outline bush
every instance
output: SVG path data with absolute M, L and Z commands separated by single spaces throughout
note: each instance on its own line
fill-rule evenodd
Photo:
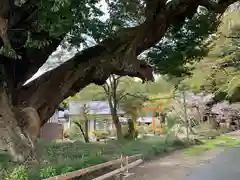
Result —
M 30 179 L 28 177 L 28 169 L 24 166 L 21 166 L 14 168 L 12 172 L 9 173 L 9 176 L 5 177 L 4 180 L 26 180 Z
M 128 132 L 128 125 L 123 125 L 121 126 L 122 128 L 122 132 L 123 136 L 127 134 Z M 111 136 L 115 136 L 116 138 L 116 129 L 114 128 L 110 130 L 110 134 Z
M 122 125 L 122 132 L 123 136 L 127 135 L 128 134 L 128 130 L 129 128 L 127 124 L 126 125 Z
M 70 129 L 65 133 L 68 134 L 69 139 L 74 140 L 83 140 L 84 139 L 80 129 L 79 128 L 74 122 L 73 125 L 72 123 Z
M 150 125 L 144 124 L 140 124 L 142 125 L 137 125 L 137 130 L 139 133 L 140 134 L 146 134 L 153 133 L 152 127 L 151 123 Z
M 52 177 L 57 175 L 56 171 L 57 170 L 52 167 L 52 166 L 48 166 L 48 167 L 40 169 L 40 175 L 41 179 L 46 179 L 44 178 Z
M 93 131 L 92 133 L 95 137 L 97 140 L 103 139 L 107 139 L 109 137 L 110 133 L 106 131 L 98 130 Z

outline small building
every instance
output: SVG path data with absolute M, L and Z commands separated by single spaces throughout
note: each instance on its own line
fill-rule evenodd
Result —
M 84 115 L 86 115 L 88 122 L 88 126 L 89 132 L 97 130 L 104 131 L 110 131 L 116 129 L 113 123 L 111 114 L 111 110 L 107 101 L 70 101 L 68 104 L 67 109 L 63 110 L 56 110 L 52 117 L 49 120 L 41 129 L 41 133 L 40 137 L 43 139 L 50 140 L 63 139 L 63 135 L 71 126 L 74 121 L 79 121 L 84 127 Z M 149 116 L 145 117 L 140 116 L 137 120 L 137 124 L 152 124 L 153 118 Z M 125 112 L 118 108 L 118 113 L 119 119 L 122 124 L 127 124 L 128 119 L 125 115 Z
M 114 125 L 112 121 L 111 111 L 109 105 L 110 104 L 106 101 L 70 101 L 68 105 L 68 115 L 70 126 L 69 126 L 70 128 L 72 122 L 75 121 L 84 120 L 84 115 L 86 115 L 88 119 L 89 123 L 89 131 L 100 130 L 106 130 L 106 131 L 110 130 L 114 128 Z M 127 120 L 124 116 L 125 112 L 119 109 L 118 108 L 118 113 L 120 122 L 125 123 L 127 122 Z

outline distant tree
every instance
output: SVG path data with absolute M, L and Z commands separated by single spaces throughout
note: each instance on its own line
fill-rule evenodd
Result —
M 111 113 L 112 119 L 116 129 L 117 137 L 118 140 L 122 139 L 123 137 L 121 124 L 119 120 L 118 113 L 118 106 L 120 98 L 118 93 L 120 80 L 120 76 L 112 75 L 111 74 L 107 82 L 102 86 L 105 92 L 107 100 L 108 100 L 109 106 Z
M 90 101 L 107 100 L 104 89 L 100 86 L 94 84 L 90 84 L 81 91 L 74 96 L 74 99 L 77 100 L 85 100 Z

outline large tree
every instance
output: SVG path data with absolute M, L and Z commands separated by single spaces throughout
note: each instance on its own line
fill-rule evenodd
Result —
M 217 3 L 209 0 L 174 0 L 170 1 L 162 0 L 139 0 L 134 4 L 127 1 L 109 1 L 110 15 L 110 22 L 102 23 L 97 17 L 101 16 L 101 12 L 97 7 L 98 0 L 46 1 L 42 0 L 38 1 L 30 0 L 23 1 L 17 0 L 1 0 L 0 5 L 0 23 L 2 54 L 0 57 L 1 64 L 0 73 L 0 113 L 1 131 L 0 136 L 2 141 L 7 144 L 9 150 L 16 160 L 22 160 L 27 158 L 30 153 L 28 139 L 21 135 L 23 131 L 20 127 L 22 121 L 31 118 L 31 112 L 27 111 L 23 111 L 23 108 L 30 107 L 38 112 L 42 125 L 47 121 L 62 100 L 76 93 L 90 83 L 103 84 L 110 74 L 136 76 L 146 80 L 153 80 L 152 68 L 143 61 L 140 61 L 137 57 L 140 53 L 149 48 L 161 40 L 167 31 L 172 27 L 180 27 L 184 23 L 186 18 L 191 18 L 196 12 L 199 5 L 204 6 L 214 13 L 223 13 L 228 6 L 238 0 L 221 0 Z M 63 42 L 77 43 L 84 42 L 84 38 L 86 34 L 94 37 L 99 43 L 96 45 L 79 52 L 73 57 L 56 68 L 46 73 L 23 87 L 24 82 L 32 76 L 46 61 L 51 53 Z

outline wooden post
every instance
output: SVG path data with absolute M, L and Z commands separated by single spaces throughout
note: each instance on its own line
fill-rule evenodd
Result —
M 124 167 L 123 166 L 123 156 L 122 153 L 120 159 L 121 157 L 121 163 L 120 168 Z
M 126 173 L 128 173 L 128 156 L 126 156 Z

